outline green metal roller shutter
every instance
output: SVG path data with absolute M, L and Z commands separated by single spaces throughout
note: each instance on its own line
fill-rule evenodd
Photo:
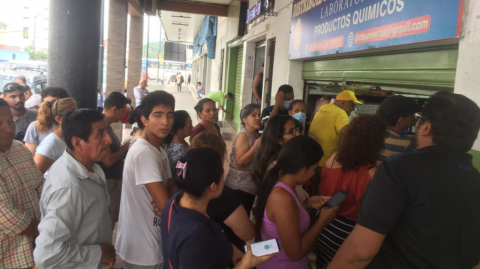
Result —
M 237 129 L 237 133 L 240 129 L 241 124 L 240 123 L 240 116 L 242 96 L 242 81 L 243 59 L 243 47 L 239 47 L 237 53 L 237 58 L 235 76 L 234 100 L 233 111 L 233 121 L 236 125 Z
M 411 88 L 423 88 L 435 90 L 441 90 L 452 91 L 455 83 L 456 68 L 458 56 L 458 48 L 440 50 L 422 51 L 385 55 L 376 55 L 363 57 L 309 61 L 303 62 L 303 79 L 309 81 L 315 80 L 332 81 L 347 81 L 385 85 L 399 85 Z

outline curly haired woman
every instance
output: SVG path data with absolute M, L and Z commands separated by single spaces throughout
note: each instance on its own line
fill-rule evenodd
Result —
M 319 190 L 321 196 L 332 196 L 340 190 L 342 190 L 348 193 L 348 197 L 342 202 L 335 218 L 324 230 L 318 240 L 314 251 L 317 257 L 316 262 L 316 268 L 326 268 L 343 242 L 351 232 L 356 223 L 358 212 L 362 197 L 365 192 L 367 185 L 377 170 L 376 161 L 381 154 L 384 146 L 385 137 L 387 137 L 386 124 L 382 119 L 374 115 L 365 115 L 354 119 L 341 141 L 339 146 L 339 150 L 332 155 L 327 161 L 322 170 L 321 179 Z

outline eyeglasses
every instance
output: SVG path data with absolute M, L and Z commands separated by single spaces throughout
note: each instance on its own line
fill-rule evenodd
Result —
M 300 132 L 298 128 L 296 128 L 292 130 L 283 134 L 283 135 L 287 135 L 290 134 L 294 136 L 296 136 L 298 132 L 299 135 Z
M 417 121 L 421 119 L 427 120 L 429 119 L 423 116 L 419 113 L 415 113 L 414 116 L 415 120 Z

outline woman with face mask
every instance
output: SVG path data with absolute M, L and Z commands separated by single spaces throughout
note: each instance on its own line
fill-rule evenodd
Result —
M 302 100 L 293 100 L 289 105 L 288 111 L 289 115 L 293 117 L 296 126 L 300 131 L 300 133 L 303 133 L 304 125 L 304 123 L 307 117 L 306 114 L 306 105 L 304 101 Z

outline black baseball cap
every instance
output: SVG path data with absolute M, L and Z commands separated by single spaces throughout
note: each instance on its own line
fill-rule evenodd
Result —
M 378 109 L 377 114 L 383 118 L 389 123 L 392 124 L 398 120 L 398 119 L 407 117 L 415 113 L 415 104 L 413 100 L 409 98 L 402 96 L 396 95 L 398 96 L 392 96 L 384 100 L 380 105 Z

